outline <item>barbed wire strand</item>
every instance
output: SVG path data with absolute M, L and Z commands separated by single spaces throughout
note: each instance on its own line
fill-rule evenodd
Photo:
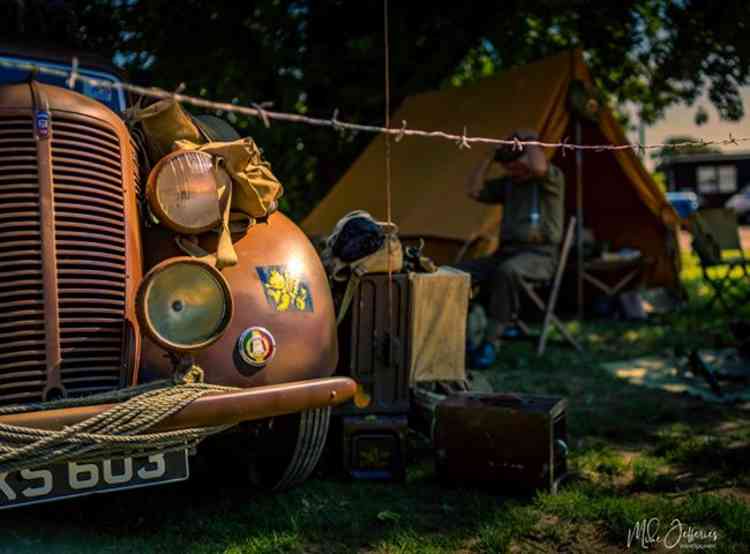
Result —
M 398 142 L 406 136 L 439 139 L 452 141 L 461 148 L 468 148 L 472 144 L 483 144 L 499 146 L 534 146 L 561 149 L 563 153 L 567 150 L 586 150 L 598 152 L 629 150 L 637 152 L 667 148 L 674 150 L 711 146 L 735 145 L 750 142 L 750 137 L 735 137 L 731 135 L 727 139 L 699 140 L 668 143 L 639 144 L 639 143 L 595 145 L 583 144 L 574 144 L 567 141 L 557 142 L 549 142 L 538 140 L 526 140 L 520 141 L 508 139 L 476 136 L 459 135 L 444 131 L 407 128 L 405 120 L 401 129 L 381 127 L 374 125 L 353 123 L 339 120 L 335 114 L 333 118 L 326 119 L 285 112 L 267 110 L 261 107 L 266 103 L 257 104 L 253 107 L 224 102 L 218 102 L 166 90 L 156 87 L 145 87 L 123 82 L 112 82 L 82 75 L 79 69 L 75 72 L 46 67 L 27 62 L 14 62 L 0 59 L 0 67 L 22 70 L 60 77 L 68 80 L 75 76 L 75 82 L 83 82 L 95 87 L 119 91 L 125 91 L 144 96 L 159 99 L 171 98 L 178 102 L 209 110 L 240 114 L 260 118 L 264 124 L 272 120 L 322 127 L 395 136 Z

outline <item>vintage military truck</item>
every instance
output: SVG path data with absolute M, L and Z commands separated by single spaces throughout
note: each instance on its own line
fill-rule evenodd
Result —
M 50 402 L 127 389 L 142 383 L 170 377 L 182 364 L 201 368 L 205 382 L 239 388 L 201 397 L 157 425 L 156 431 L 243 423 L 231 437 L 248 453 L 249 471 L 264 488 L 279 489 L 299 483 L 310 475 L 320 457 L 327 432 L 331 407 L 352 398 L 356 384 L 348 378 L 331 377 L 338 360 L 334 308 L 324 270 L 315 249 L 298 227 L 278 210 L 232 238 L 239 263 L 219 270 L 204 261 L 187 256 L 175 244 L 173 231 L 150 217 L 145 187 L 154 172 L 172 170 L 168 159 L 145 176 L 136 143 L 121 117 L 129 102 L 124 92 L 78 80 L 71 91 L 64 78 L 0 66 L 0 424 L 42 429 L 61 429 L 107 410 L 111 403 L 44 409 Z M 115 489 L 163 483 L 188 477 L 188 457 L 185 451 L 139 458 L 86 460 L 0 473 L 0 508 Z M 191 219 L 204 217 L 200 191 L 206 182 L 189 176 L 173 184 L 180 196 L 172 208 Z M 29 61 L 43 67 L 70 68 L 72 58 L 0 46 L 0 61 Z M 113 83 L 121 79 L 113 67 L 79 56 L 78 75 Z M 3 414 L 4 407 L 34 404 L 31 410 Z M 195 236 L 210 251 L 215 232 Z M 232 134 L 231 129 L 206 120 L 216 134 Z

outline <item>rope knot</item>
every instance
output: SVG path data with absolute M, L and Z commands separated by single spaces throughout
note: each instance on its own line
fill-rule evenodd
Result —
M 195 384 L 204 382 L 204 372 L 202 368 L 196 364 L 192 356 L 188 356 L 179 360 L 176 365 L 176 369 L 173 376 L 173 382 L 177 385 Z

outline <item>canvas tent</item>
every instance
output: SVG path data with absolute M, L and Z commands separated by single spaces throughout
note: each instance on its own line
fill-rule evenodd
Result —
M 573 116 L 568 104 L 568 89 L 575 79 L 591 84 L 591 78 L 580 51 L 571 51 L 518 67 L 468 86 L 425 93 L 407 98 L 392 118 L 396 128 L 405 120 L 409 127 L 462 134 L 465 126 L 467 135 L 502 138 L 518 128 L 537 129 L 543 141 L 556 142 L 574 138 L 576 121 L 580 122 L 584 144 L 626 144 L 627 137 L 608 109 L 602 109 L 598 122 L 589 122 Z M 480 159 L 489 155 L 491 147 L 479 144 L 465 150 L 446 140 L 415 137 L 406 137 L 392 145 L 392 219 L 400 226 L 401 237 L 424 237 L 428 244 L 427 253 L 448 264 L 464 245 L 473 244 L 473 255 L 486 252 L 497 246 L 495 239 L 501 216 L 501 207 L 478 204 L 464 195 L 464 184 L 468 174 Z M 597 240 L 608 243 L 613 250 L 625 247 L 637 249 L 652 261 L 645 278 L 648 285 L 678 288 L 679 258 L 676 230 L 677 216 L 635 153 L 629 150 L 584 153 L 582 163 L 583 214 L 585 227 L 592 230 Z M 367 209 L 377 218 L 386 218 L 385 171 L 385 136 L 378 135 L 303 223 L 302 227 L 310 235 L 323 235 L 329 232 L 340 217 L 352 209 Z M 576 206 L 576 157 L 574 152 L 548 149 L 547 153 L 566 175 L 566 212 L 573 216 Z

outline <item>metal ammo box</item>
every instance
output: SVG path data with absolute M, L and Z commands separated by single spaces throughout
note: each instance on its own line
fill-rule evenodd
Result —
M 405 480 L 408 423 L 406 415 L 391 415 L 381 416 L 370 415 L 366 416 L 346 416 L 342 417 L 343 461 L 345 471 L 354 479 L 401 481 Z
M 409 410 L 409 371 L 410 351 L 409 328 L 410 324 L 409 301 L 410 290 L 408 273 L 393 274 L 390 294 L 388 288 L 389 278 L 387 274 L 369 274 L 362 276 L 353 298 L 349 312 L 339 326 L 339 361 L 336 374 L 353 378 L 362 388 L 357 399 L 366 398 L 370 403 L 358 402 L 344 404 L 336 408 L 335 414 L 357 415 L 397 413 L 406 414 Z M 393 305 L 389 311 L 389 298 Z
M 435 416 L 434 439 L 438 474 L 443 482 L 480 484 L 500 492 L 515 492 L 542 489 L 554 492 L 567 471 L 567 459 L 566 400 L 558 397 L 517 394 L 477 393 L 459 393 L 445 399 L 437 405 Z
M 336 428 L 340 428 L 339 450 L 344 471 L 354 479 L 402 481 L 405 477 L 409 402 L 410 318 L 410 285 L 407 273 L 392 274 L 390 294 L 388 274 L 367 274 L 362 276 L 353 298 L 349 312 L 339 327 L 339 339 L 340 353 L 337 374 L 352 377 L 359 385 L 354 401 L 339 406 L 334 410 Z

